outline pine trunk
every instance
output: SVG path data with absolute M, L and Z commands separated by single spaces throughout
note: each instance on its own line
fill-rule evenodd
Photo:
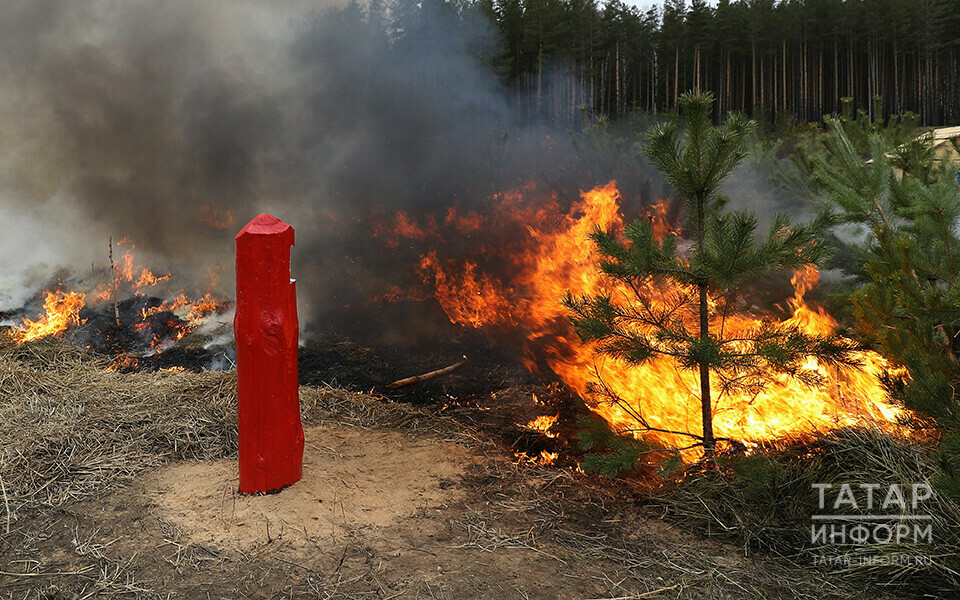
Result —
M 698 363 L 700 379 L 702 420 L 702 433 L 705 456 L 710 457 L 715 456 L 716 444 L 713 432 L 712 421 L 712 408 L 710 378 L 710 364 L 704 361 Z M 710 338 L 707 287 L 705 281 L 697 284 L 699 295 L 699 336 L 701 343 L 708 344 Z M 704 253 L 705 237 L 706 197 L 697 197 L 698 222 L 697 227 L 697 239 L 698 251 Z

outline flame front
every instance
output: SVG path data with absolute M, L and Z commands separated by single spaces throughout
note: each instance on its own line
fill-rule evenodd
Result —
M 620 195 L 614 182 L 585 193 L 564 212 L 556 195 L 538 195 L 532 186 L 497 195 L 481 218 L 471 212 L 469 226 L 475 228 L 479 219 L 486 238 L 500 241 L 498 246 L 477 247 L 471 259 L 441 259 L 437 250 L 425 252 L 420 263 L 421 276 L 452 322 L 469 327 L 494 326 L 520 326 L 527 331 L 529 356 L 543 356 L 549 368 L 618 431 L 635 431 L 639 424 L 631 413 L 641 413 L 653 429 L 701 434 L 699 387 L 697 376 L 665 356 L 636 367 L 602 355 L 575 338 L 561 301 L 568 292 L 575 296 L 605 294 L 626 303 L 636 295 L 602 275 L 590 236 L 595 227 L 619 232 L 624 224 L 620 211 Z M 904 411 L 890 403 L 879 378 L 890 367 L 880 355 L 863 351 L 858 357 L 864 366 L 860 370 L 830 368 L 810 358 L 803 367 L 818 375 L 825 385 L 813 388 L 786 375 L 770 374 L 770 382 L 760 393 L 719 395 L 713 406 L 715 435 L 751 444 L 778 442 L 848 425 L 871 424 L 894 430 Z M 816 269 L 811 267 L 794 274 L 795 295 L 786 301 L 793 314 L 780 325 L 795 326 L 810 334 L 833 333 L 837 323 L 824 311 L 807 306 L 803 296 L 820 278 Z M 732 334 L 758 327 L 766 315 L 743 313 L 727 317 L 724 326 Z M 656 233 L 665 234 L 674 229 L 667 219 L 667 202 L 660 202 L 648 212 Z M 651 301 L 666 301 L 688 292 L 680 288 L 656 289 L 650 285 Z M 405 230 L 422 237 L 424 230 L 403 214 L 403 229 L 393 229 L 391 240 L 402 238 Z M 590 390 L 597 381 L 622 400 L 622 405 L 602 401 Z M 658 433 L 657 440 L 675 447 L 690 445 L 690 437 Z M 496 272 L 510 271 L 509 279 L 496 277 L 480 268 L 480 260 L 501 265 Z M 453 236 L 459 231 L 454 210 L 445 222 Z M 429 218 L 430 229 L 437 227 L 437 219 Z
M 79 315 L 85 303 L 85 295 L 77 292 L 65 292 L 58 288 L 44 293 L 44 314 L 39 316 L 37 320 L 24 318 L 21 324 L 15 327 L 12 331 L 15 342 L 19 344 L 52 335 L 61 335 L 71 327 L 75 327 L 81 323 Z

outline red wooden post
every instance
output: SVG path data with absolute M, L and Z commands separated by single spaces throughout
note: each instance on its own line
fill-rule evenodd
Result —
M 276 491 L 301 479 L 304 439 L 300 416 L 298 389 L 298 325 L 295 282 L 290 277 L 290 247 L 294 245 L 294 228 L 269 214 L 259 214 L 236 235 L 236 310 L 234 324 L 237 354 L 238 388 L 239 482 L 241 493 Z

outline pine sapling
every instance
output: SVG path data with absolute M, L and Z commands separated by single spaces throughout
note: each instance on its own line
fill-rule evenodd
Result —
M 699 383 L 701 431 L 665 431 L 652 428 L 644 415 L 598 380 L 595 389 L 610 402 L 617 403 L 638 421 L 638 432 L 667 433 L 690 437 L 711 458 L 716 452 L 717 440 L 735 441 L 717 435 L 713 428 L 713 408 L 717 395 L 761 389 L 774 374 L 787 373 L 817 384 L 816 376 L 801 366 L 810 355 L 828 364 L 853 364 L 852 343 L 838 336 L 815 335 L 765 319 L 750 331 L 733 331 L 728 322 L 742 299 L 741 287 L 772 271 L 803 268 L 815 264 L 825 254 L 818 238 L 832 221 L 826 212 L 807 225 L 792 225 L 786 216 L 777 215 L 765 236 L 757 236 L 758 218 L 748 211 L 726 211 L 727 199 L 719 194 L 720 185 L 745 155 L 744 142 L 754 123 L 734 114 L 718 127 L 711 123 L 712 94 L 691 92 L 680 97 L 681 118 L 650 128 L 644 154 L 662 173 L 685 208 L 681 234 L 658 235 L 650 220 L 641 218 L 618 232 L 596 230 L 592 238 L 601 257 L 600 270 L 628 291 L 628 298 L 616 298 L 609 294 L 565 299 L 576 332 L 583 342 L 596 345 L 599 352 L 637 366 L 660 356 L 674 360 L 680 369 L 696 373 Z

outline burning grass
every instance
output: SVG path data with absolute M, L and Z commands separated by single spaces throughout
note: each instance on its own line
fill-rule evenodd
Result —
M 692 316 L 682 310 L 696 294 L 694 287 L 644 282 L 640 288 L 605 277 L 599 268 L 600 258 L 589 235 L 597 228 L 618 233 L 625 227 L 624 201 L 614 181 L 567 199 L 531 184 L 490 197 L 482 212 L 469 214 L 470 227 L 479 220 L 486 235 L 463 250 L 465 223 L 452 211 L 444 220 L 428 214 L 420 226 L 411 226 L 408 216 L 399 214 L 393 224 L 374 220 L 370 229 L 382 241 L 403 239 L 423 250 L 416 268 L 422 281 L 408 293 L 410 300 L 433 296 L 451 322 L 468 329 L 511 330 L 525 333 L 524 360 L 533 372 L 546 366 L 617 431 L 630 431 L 660 446 L 683 448 L 700 435 L 700 382 L 695 372 L 665 352 L 638 365 L 605 356 L 598 345 L 578 342 L 569 322 L 571 312 L 560 300 L 569 294 L 573 297 L 610 296 L 612 304 L 637 307 L 650 321 L 687 318 L 689 331 L 696 331 Z M 715 434 L 754 447 L 868 422 L 891 431 L 902 431 L 900 421 L 910 416 L 889 399 L 881 379 L 897 371 L 882 357 L 871 351 L 855 352 L 858 369 L 840 368 L 809 356 L 791 375 L 770 369 L 736 382 L 713 373 L 712 389 L 729 391 L 718 396 L 712 411 Z M 805 295 L 819 280 L 819 272 L 813 267 L 793 273 L 793 296 L 771 298 L 745 297 L 720 309 L 716 325 L 731 338 L 749 338 L 765 328 L 795 329 L 813 337 L 835 332 L 838 323 L 818 306 L 806 304 Z M 668 199 L 646 209 L 654 232 L 661 237 L 679 226 L 668 218 L 673 204 Z M 624 320 L 627 332 L 652 333 L 650 324 L 634 318 Z
M 158 276 L 145 267 L 137 266 L 132 245 L 117 265 L 113 261 L 113 243 L 110 247 L 110 269 L 94 270 L 90 278 L 66 282 L 60 281 L 42 293 L 43 301 L 17 311 L 8 321 L 14 325 L 10 333 L 18 344 L 53 336 L 70 338 L 76 345 L 105 354 L 120 355 L 131 353 L 155 355 L 174 345 L 186 336 L 207 324 L 211 317 L 223 315 L 232 308 L 233 302 L 217 290 L 219 278 L 215 267 L 209 269 L 209 291 L 201 295 L 188 296 L 184 290 L 171 287 L 171 273 Z

